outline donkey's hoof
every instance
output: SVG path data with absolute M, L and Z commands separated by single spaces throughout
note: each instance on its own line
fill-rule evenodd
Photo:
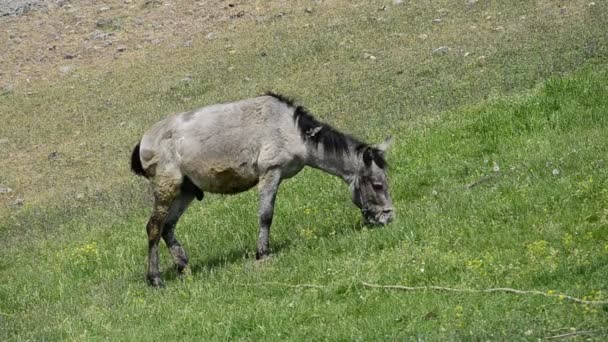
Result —
M 175 264 L 175 268 L 177 272 L 181 274 L 186 270 L 188 269 L 188 264 L 183 262 L 179 262 Z
M 176 270 L 181 277 L 183 277 L 190 276 L 192 272 L 191 271 L 190 266 L 189 268 L 188 264 L 176 264 L 175 266 Z
M 157 288 L 163 288 L 164 286 L 164 284 L 160 276 L 156 276 L 148 275 L 147 279 L 150 286 Z
M 268 253 L 263 254 L 257 253 L 256 254 L 256 261 L 261 263 L 262 262 L 268 261 L 272 259 L 272 254 Z

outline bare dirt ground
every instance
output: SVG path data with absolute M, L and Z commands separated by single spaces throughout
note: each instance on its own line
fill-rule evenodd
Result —
M 137 58 L 138 53 L 150 47 L 164 48 L 189 47 L 206 40 L 218 39 L 225 30 L 230 30 L 239 21 L 262 21 L 281 14 L 285 7 L 289 7 L 288 2 L 275 2 L 271 5 L 266 2 L 255 1 L 195 0 L 107 0 L 103 1 L 87 0 L 55 0 L 51 1 L 18 0 L 1 2 L 0 8 L 0 92 L 41 79 L 49 79 L 80 65 L 97 66 L 121 58 Z

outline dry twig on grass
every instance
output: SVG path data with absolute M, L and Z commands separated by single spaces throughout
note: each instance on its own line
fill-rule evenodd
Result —
M 547 340 L 552 339 L 558 339 L 576 336 L 577 335 L 589 335 L 604 334 L 605 332 L 606 331 L 594 330 L 596 331 L 592 331 L 586 330 L 588 331 L 576 331 L 568 333 L 553 336 L 547 337 L 546 338 Z
M 362 282 L 362 285 L 367 288 L 378 288 L 391 290 L 412 291 L 438 291 L 449 292 L 472 293 L 492 293 L 497 292 L 510 293 L 522 295 L 538 295 L 548 297 L 554 297 L 562 300 L 566 300 L 581 304 L 590 305 L 608 305 L 608 300 L 596 301 L 582 299 L 562 294 L 550 293 L 546 293 L 534 290 L 521 290 L 510 288 L 496 288 L 480 289 L 458 288 L 454 288 L 438 286 L 424 286 L 412 287 L 400 285 L 382 285 Z M 291 284 L 275 282 L 260 282 L 262 283 L 242 284 L 236 284 L 239 286 L 259 287 L 260 286 L 279 286 L 293 288 L 307 288 L 324 289 L 328 286 L 311 284 Z
M 280 286 L 294 288 L 311 288 L 322 289 L 326 287 L 326 286 L 310 284 L 290 284 L 275 282 L 260 282 L 262 283 L 243 284 L 241 283 L 236 285 L 241 286 L 253 287 L 260 286 Z
M 500 288 L 478 289 L 457 288 L 453 288 L 437 286 L 429 286 L 411 287 L 399 285 L 382 285 L 363 282 L 363 286 L 370 288 L 379 288 L 395 290 L 412 291 L 430 290 L 439 291 L 469 293 L 484 293 L 501 292 L 525 295 L 539 295 L 547 297 L 554 297 L 582 304 L 591 305 L 603 305 L 608 304 L 608 300 L 600 301 L 592 301 L 561 294 L 545 293 L 540 291 L 530 290 L 519 290 L 511 288 Z

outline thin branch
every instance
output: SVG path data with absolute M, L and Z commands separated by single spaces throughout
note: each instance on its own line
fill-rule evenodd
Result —
M 261 283 L 244 284 L 240 283 L 235 285 L 242 286 L 252 287 L 267 286 L 278 286 L 294 288 L 311 288 L 322 289 L 326 287 L 326 286 L 311 284 L 290 284 L 275 282 L 259 282 Z
M 575 336 L 576 335 L 585 335 L 602 334 L 605 332 L 597 330 L 595 331 L 577 331 L 564 334 L 547 337 L 545 338 L 548 339 L 557 339 Z
M 454 288 L 435 286 L 429 286 L 411 287 L 399 285 L 381 285 L 362 282 L 363 286 L 370 288 L 379 288 L 396 290 L 411 291 L 432 290 L 439 291 L 469 293 L 481 293 L 502 292 L 518 294 L 522 294 L 539 295 L 549 297 L 554 297 L 582 304 L 593 305 L 603 305 L 608 304 L 608 301 L 595 301 L 585 300 L 570 296 L 561 294 L 552 294 L 531 290 L 519 290 L 511 288 L 498 288 L 480 289 Z
M 473 182 L 466 185 L 465 186 L 466 189 L 470 189 L 475 187 L 492 179 L 494 177 L 491 175 L 484 175 L 479 179 Z
M 604 305 L 608 304 L 608 300 L 598 301 L 594 301 L 581 299 L 567 295 L 562 294 L 546 293 L 534 290 L 521 290 L 510 288 L 496 288 L 480 289 L 458 288 L 454 288 L 438 286 L 424 286 L 412 287 L 400 285 L 381 285 L 362 282 L 362 286 L 369 288 L 379 288 L 391 290 L 412 291 L 428 291 L 428 290 L 449 292 L 470 293 L 487 293 L 500 292 L 517 294 L 522 295 L 538 295 L 548 297 L 552 297 L 581 304 L 592 305 Z M 291 284 L 275 282 L 262 282 L 258 283 L 244 284 L 240 283 L 235 285 L 251 287 L 270 286 L 277 286 L 293 288 L 307 288 L 322 289 L 327 288 L 327 286 L 311 284 Z

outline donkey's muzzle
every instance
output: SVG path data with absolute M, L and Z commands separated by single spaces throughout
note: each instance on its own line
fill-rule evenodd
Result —
M 373 211 L 364 209 L 362 211 L 366 224 L 375 225 L 385 225 L 391 222 L 394 218 L 394 209 L 384 209 L 380 211 Z

